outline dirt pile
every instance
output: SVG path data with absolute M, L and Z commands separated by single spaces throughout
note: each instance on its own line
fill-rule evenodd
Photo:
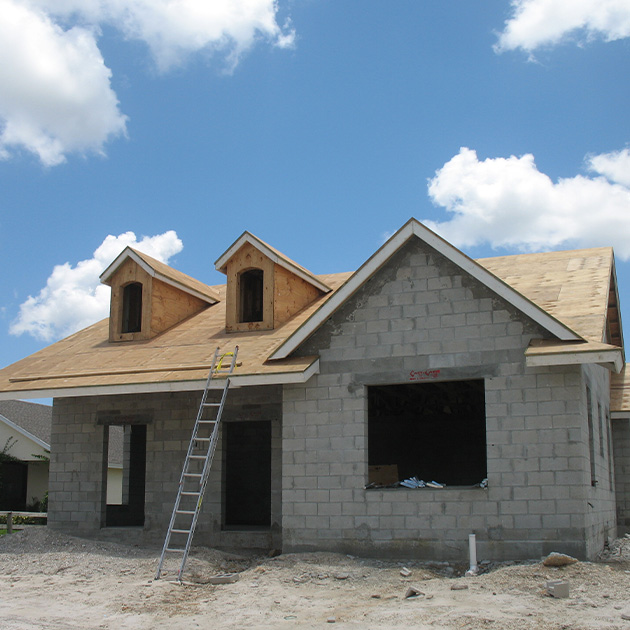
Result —
M 387 562 L 328 553 L 286 554 L 273 558 L 238 556 L 207 549 L 195 549 L 191 555 L 183 586 L 164 579 L 153 581 L 159 550 L 75 538 L 34 526 L 11 536 L 0 537 L 0 618 L 3 629 L 20 630 L 152 629 L 164 625 L 171 630 L 198 628 L 319 628 L 332 623 L 339 628 L 481 629 L 520 630 L 630 630 L 630 537 L 613 542 L 596 563 L 579 562 L 562 568 L 546 567 L 540 562 L 508 565 L 485 563 L 477 577 L 462 577 L 464 568 L 443 563 Z M 550 598 L 545 584 L 555 579 L 569 583 L 569 598 Z M 225 573 L 238 575 L 238 581 L 220 585 L 209 584 L 211 577 Z

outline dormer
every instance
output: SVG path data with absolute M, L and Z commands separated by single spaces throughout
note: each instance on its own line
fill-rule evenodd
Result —
M 196 313 L 219 301 L 218 296 L 210 287 L 128 246 L 100 276 L 101 282 L 111 287 L 110 317 L 109 324 L 109 341 L 130 341 L 150 339 Z
M 215 263 L 216 269 L 227 275 L 226 320 L 226 332 L 262 330 L 271 330 L 282 324 L 323 294 L 329 292 L 330 288 L 310 272 L 248 232 L 244 232 L 241 236 Z

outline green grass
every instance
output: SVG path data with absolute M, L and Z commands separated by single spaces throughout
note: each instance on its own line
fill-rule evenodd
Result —
M 0 528 L 0 536 L 6 535 L 7 533 L 7 529 L 5 528 Z M 20 528 L 16 529 L 14 526 L 13 531 L 13 533 L 16 533 L 18 531 L 20 531 Z

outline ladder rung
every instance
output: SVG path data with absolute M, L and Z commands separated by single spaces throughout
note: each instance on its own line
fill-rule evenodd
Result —
M 178 549 L 166 548 L 165 550 L 166 552 L 185 553 L 185 549 Z
M 189 459 L 206 459 L 207 456 L 197 455 L 191 455 L 190 454 Z
M 181 495 L 186 496 L 198 496 L 202 493 L 198 492 L 191 492 L 185 491 L 187 492 L 181 492 Z
M 183 476 L 186 477 L 201 478 L 202 476 L 201 474 L 191 473 L 184 473 Z
M 216 424 L 217 421 L 215 420 L 200 420 L 199 419 L 198 424 Z
M 219 407 L 221 403 L 204 403 L 203 406 L 206 407 Z
M 210 441 L 211 438 L 205 437 L 195 437 L 194 436 L 193 441 Z
M 181 510 L 177 510 L 176 513 L 178 514 L 182 514 L 193 515 L 196 513 L 193 511 Z
M 191 530 L 175 529 L 171 529 L 171 533 L 185 534 L 189 534 Z

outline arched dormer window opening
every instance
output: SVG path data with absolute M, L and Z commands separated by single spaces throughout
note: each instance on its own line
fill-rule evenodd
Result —
M 253 268 L 240 273 L 239 320 L 242 323 L 259 322 L 263 321 L 263 287 L 264 273 L 262 269 Z
M 127 285 L 123 288 L 123 299 L 122 320 L 121 333 L 134 333 L 141 332 L 142 316 L 142 283 L 134 282 Z

